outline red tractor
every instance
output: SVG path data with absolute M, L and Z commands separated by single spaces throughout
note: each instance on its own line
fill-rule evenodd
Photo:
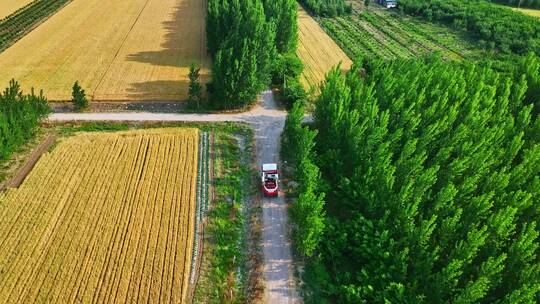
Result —
M 279 179 L 278 170 L 277 164 L 273 163 L 268 164 L 263 164 L 261 168 L 261 173 L 262 191 L 265 197 L 278 197 L 278 183 Z

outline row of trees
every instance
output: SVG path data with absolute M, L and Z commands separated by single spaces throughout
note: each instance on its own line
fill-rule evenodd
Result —
M 345 0 L 301 0 L 304 6 L 313 14 L 317 16 L 329 17 L 333 17 L 341 15 L 350 13 L 352 12 L 352 8 L 351 4 L 346 4 Z
M 275 66 L 284 66 L 276 61 L 296 53 L 297 39 L 297 6 L 294 0 L 265 1 L 261 0 L 209 0 L 208 5 L 208 12 L 206 25 L 208 50 L 213 57 L 212 81 L 209 85 L 210 99 L 213 107 L 231 109 L 245 106 L 255 101 L 257 95 L 269 85 L 277 72 Z
M 485 47 L 507 53 L 524 54 L 531 51 L 540 55 L 540 24 L 536 18 L 517 13 L 508 8 L 502 7 L 483 0 L 400 0 L 400 7 L 405 13 L 416 16 L 421 16 L 431 21 L 436 21 L 448 24 L 467 31 Z
M 319 169 L 315 163 L 314 142 L 317 132 L 302 125 L 304 117 L 303 102 L 296 102 L 288 114 L 285 124 L 282 140 L 282 147 L 281 149 L 282 159 L 286 160 L 291 168 L 294 168 L 293 174 L 295 180 L 299 186 L 294 194 L 297 198 L 294 201 L 290 210 L 290 215 L 293 231 L 292 236 L 296 249 L 302 256 L 311 257 L 314 253 L 321 240 L 324 229 L 324 200 L 325 194 L 320 188 L 321 173 Z
M 33 91 L 29 94 L 23 94 L 18 83 L 12 80 L 7 88 L 0 95 L 0 161 L 5 161 L 22 145 L 34 136 L 35 130 L 41 118 L 48 114 L 49 108 L 46 100 L 42 93 L 35 95 Z
M 323 210 L 316 215 L 323 216 L 321 236 L 303 252 L 309 257 L 304 278 L 309 290 L 308 303 L 537 303 L 540 299 L 539 219 L 540 211 L 540 122 L 538 115 L 538 96 L 530 91 L 538 88 L 538 59 L 531 56 L 528 63 L 524 59 L 522 66 L 536 66 L 535 78 L 520 74 L 521 67 L 516 68 L 516 75 L 503 75 L 489 67 L 465 62 L 444 62 L 437 58 L 375 62 L 357 62 L 346 76 L 336 69 L 330 73 L 315 106 L 314 115 L 315 120 L 314 153 L 308 157 L 321 172 L 318 189 L 326 193 Z M 300 136 L 289 127 L 286 131 L 300 147 L 311 147 L 310 136 Z M 319 197 L 311 196 L 305 205 L 317 206 Z M 294 222 L 310 224 L 307 213 L 305 218 Z M 284 140 L 284 148 L 288 146 L 293 142 Z
M 60 9 L 64 5 L 70 1 L 68 0 L 35 0 L 22 8 L 11 14 L 3 19 L 0 19 L 0 52 L 6 49 L 23 36 L 37 24 Z

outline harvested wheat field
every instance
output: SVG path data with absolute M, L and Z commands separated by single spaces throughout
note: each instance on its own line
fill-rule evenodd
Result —
M 154 129 L 111 133 L 82 133 L 61 141 L 51 153 L 44 154 L 19 189 L 11 189 L 0 195 L 0 303 L 112 303 L 139 302 L 182 303 L 186 301 L 193 246 L 199 133 L 198 129 Z
M 0 7 L 0 19 L 2 19 L 18 10 L 19 9 L 25 6 L 33 1 L 34 0 L 1 0 Z
M 511 8 L 517 11 L 519 11 L 523 13 L 524 14 L 540 18 L 540 9 L 533 9 L 515 8 Z
M 325 78 L 326 73 L 341 62 L 341 66 L 344 70 L 348 70 L 352 64 L 352 62 L 336 43 L 332 40 L 314 19 L 299 5 L 298 21 L 299 27 L 298 33 L 299 37 L 298 54 L 305 66 L 302 78 L 303 85 L 307 87 L 314 86 L 318 86 Z
M 71 99 L 71 88 L 74 82 L 78 80 L 90 98 L 96 101 L 181 101 L 187 99 L 189 65 L 194 62 L 202 67 L 201 73 L 203 82 L 207 76 L 210 60 L 206 53 L 205 30 L 206 1 L 192 0 L 119 0 L 113 1 L 87 0 L 72 2 L 0 55 L 0 84 L 5 86 L 11 78 L 17 79 L 26 91 L 31 87 L 42 88 L 49 99 L 53 101 L 66 101 Z

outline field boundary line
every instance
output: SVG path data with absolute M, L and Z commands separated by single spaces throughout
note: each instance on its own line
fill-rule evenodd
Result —
M 195 231 L 194 235 L 191 266 L 190 271 L 188 295 L 188 302 L 192 304 L 195 293 L 197 282 L 200 274 L 200 270 L 204 246 L 204 230 L 206 222 L 206 214 L 208 209 L 209 199 L 209 176 L 211 175 L 210 164 L 212 163 L 210 150 L 212 149 L 211 144 L 213 141 L 213 135 L 206 132 L 201 132 L 199 148 L 199 158 L 198 167 L 197 188 L 196 211 Z
M 150 0 L 146 0 L 146 1 L 141 10 L 135 19 L 129 30 L 127 31 L 126 35 L 122 41 L 113 58 L 101 76 L 99 81 L 92 93 L 92 100 L 96 99 L 95 98 L 96 93 L 98 89 L 101 85 L 103 81 L 103 80 L 107 74 L 117 58 L 120 51 L 124 46 L 127 39 L 132 31 L 134 27 L 137 23 L 139 21 L 140 17 L 146 8 Z

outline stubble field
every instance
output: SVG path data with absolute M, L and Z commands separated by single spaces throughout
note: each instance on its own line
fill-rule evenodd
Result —
M 540 18 L 540 9 L 535 9 L 513 8 L 515 10 L 522 12 L 524 14 Z
M 34 0 L 2 0 L 0 6 L 0 19 L 4 18 L 9 15 L 33 1 Z
M 111 133 L 82 133 L 61 141 L 51 153 L 44 154 L 21 186 L 4 192 L 0 198 L 0 303 L 74 303 L 123 303 L 127 302 L 182 303 L 186 302 L 194 237 L 199 131 L 195 129 L 154 129 Z
M 333 41 L 313 18 L 299 5 L 298 20 L 299 27 L 298 32 L 299 38 L 298 51 L 298 55 L 304 64 L 305 68 L 301 79 L 305 87 L 318 86 L 325 78 L 326 73 L 341 62 L 341 69 L 348 70 L 352 64 L 352 62 L 337 44 Z
M 125 0 L 111 1 L 90 0 L 86 1 L 73 1 L 41 25 L 15 44 L 0 54 L 0 84 L 6 85 L 10 79 L 16 78 L 27 92 L 30 87 L 42 88 L 49 99 L 55 101 L 66 101 L 71 99 L 71 88 L 74 82 L 78 80 L 90 98 L 96 101 L 181 101 L 187 99 L 189 64 L 194 63 L 200 65 L 203 83 L 207 78 L 210 60 L 206 53 L 205 30 L 206 1 L 190 0 Z

